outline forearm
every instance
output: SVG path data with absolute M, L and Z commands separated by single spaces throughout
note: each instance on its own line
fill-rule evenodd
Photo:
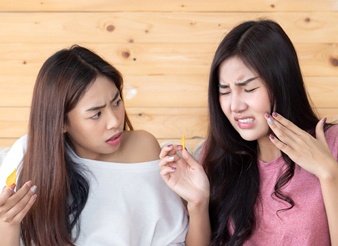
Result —
M 20 225 L 11 225 L 5 222 L 1 221 L 0 222 L 0 230 L 1 246 L 19 246 L 20 244 Z
M 320 178 L 322 192 L 326 211 L 328 220 L 330 236 L 331 240 L 331 245 L 338 245 L 338 189 L 338 164 L 337 162 L 332 164 L 330 174 Z
M 210 245 L 210 239 L 211 235 L 210 222 L 208 208 L 208 204 L 198 205 L 200 206 L 189 207 L 189 203 L 188 205 L 189 217 L 189 224 L 188 233 L 186 239 L 186 245 L 189 246 L 206 246 Z

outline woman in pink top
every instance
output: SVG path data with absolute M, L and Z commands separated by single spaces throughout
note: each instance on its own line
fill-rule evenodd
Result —
M 199 214 L 206 224 L 206 228 L 202 233 L 206 241 L 211 240 L 212 245 L 338 245 L 338 127 L 318 118 L 312 109 L 307 96 L 296 52 L 292 43 L 279 24 L 271 20 L 246 21 L 237 26 L 227 34 L 217 49 L 212 63 L 209 82 L 209 102 L 210 126 L 204 150 L 202 163 L 210 182 L 210 195 L 209 210 L 210 222 L 205 220 L 205 214 Z M 186 190 L 199 190 L 198 181 L 203 180 L 198 164 L 179 146 L 167 146 L 162 149 L 161 158 L 162 176 L 169 186 L 185 199 L 190 199 Z M 182 151 L 183 159 L 175 152 Z M 208 195 L 204 190 L 200 189 L 200 194 Z

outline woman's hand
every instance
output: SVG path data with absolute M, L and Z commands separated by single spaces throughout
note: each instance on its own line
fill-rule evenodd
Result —
M 190 154 L 186 149 L 182 149 L 182 145 L 175 146 L 169 145 L 162 148 L 160 155 L 161 160 L 159 164 L 161 169 L 161 175 L 162 177 L 169 187 L 185 200 L 188 202 L 188 206 L 198 206 L 201 204 L 208 204 L 210 191 L 209 190 L 209 182 L 205 172 L 203 168 Z M 181 151 L 182 157 L 176 152 Z
M 31 181 L 27 181 L 17 192 L 14 191 L 15 187 L 15 183 L 9 187 L 4 187 L 0 195 L 0 223 L 3 224 L 4 222 L 11 225 L 20 224 L 22 220 L 35 202 L 37 195 L 35 194 L 37 187 L 34 185 L 33 187 Z
M 273 115 L 265 114 L 268 124 L 274 134 L 270 134 L 270 139 L 276 147 L 286 154 L 296 163 L 306 170 L 317 176 L 319 179 L 327 177 L 332 174 L 337 172 L 331 170 L 337 170 L 338 164 L 332 155 L 326 141 L 323 127 L 325 122 L 325 118 L 319 121 L 316 127 L 316 139 L 308 133 L 301 129 L 291 122 L 275 112 L 271 114 Z

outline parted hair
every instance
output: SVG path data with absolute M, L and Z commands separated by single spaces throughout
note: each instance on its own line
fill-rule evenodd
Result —
M 313 135 L 315 126 L 318 122 L 318 118 L 312 109 L 306 92 L 296 51 L 291 41 L 280 25 L 273 21 L 260 19 L 256 21 L 246 21 L 233 28 L 223 39 L 215 52 L 210 71 L 208 94 L 208 104 L 210 119 L 203 164 L 210 180 L 211 191 L 210 206 L 210 218 L 212 230 L 212 240 L 211 245 L 242 245 L 251 235 L 255 228 L 256 221 L 255 214 L 255 207 L 259 198 L 260 182 L 259 170 L 257 165 L 259 149 L 257 141 L 245 141 L 233 127 L 222 111 L 219 100 L 219 68 L 222 62 L 232 57 L 238 57 L 251 69 L 256 72 L 265 84 L 268 91 L 271 105 L 271 111 L 275 110 L 301 128 Z M 287 155 L 281 153 L 287 165 L 285 170 L 276 181 L 273 195 L 291 204 L 288 209 L 292 209 L 294 202 L 291 197 L 283 193 L 281 189 L 294 175 L 295 164 Z

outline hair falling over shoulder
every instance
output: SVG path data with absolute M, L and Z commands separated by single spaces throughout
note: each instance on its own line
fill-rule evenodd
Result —
M 259 150 L 257 141 L 246 141 L 238 134 L 224 114 L 219 103 L 219 67 L 224 60 L 237 56 L 250 68 L 257 72 L 265 84 L 269 94 L 271 103 L 276 111 L 287 118 L 302 129 L 314 134 L 313 130 L 318 120 L 310 105 L 305 88 L 296 52 L 291 41 L 282 28 L 276 22 L 269 20 L 246 21 L 235 27 L 224 37 L 216 51 L 211 67 L 209 80 L 208 103 L 210 119 L 203 164 L 209 178 L 211 190 L 210 207 L 210 216 L 212 231 L 212 238 L 211 245 L 215 246 L 224 245 L 242 245 L 252 234 L 256 226 L 255 207 L 259 199 L 260 179 L 257 163 Z M 274 195 L 290 204 L 290 210 L 293 206 L 293 199 L 282 193 L 281 188 L 293 177 L 295 164 L 284 154 L 282 154 L 287 166 L 285 171 L 276 182 Z
M 34 245 L 39 246 L 74 245 L 75 236 L 74 229 L 79 226 L 79 217 L 87 201 L 89 188 L 85 170 L 79 164 L 72 161 L 67 154 L 66 144 L 71 144 L 63 131 L 65 122 L 67 122 L 67 113 L 73 109 L 81 97 L 97 77 L 103 75 L 110 79 L 122 93 L 123 80 L 119 71 L 95 53 L 83 47 L 75 45 L 68 49 L 60 50 L 47 59 L 40 70 L 36 80 L 33 95 L 29 124 L 27 151 L 25 155 L 18 183 L 19 187 L 28 180 L 32 180 L 37 187 L 37 199 L 34 205 L 22 221 L 21 232 L 21 238 L 26 246 Z M 125 129 L 133 129 L 126 115 Z

